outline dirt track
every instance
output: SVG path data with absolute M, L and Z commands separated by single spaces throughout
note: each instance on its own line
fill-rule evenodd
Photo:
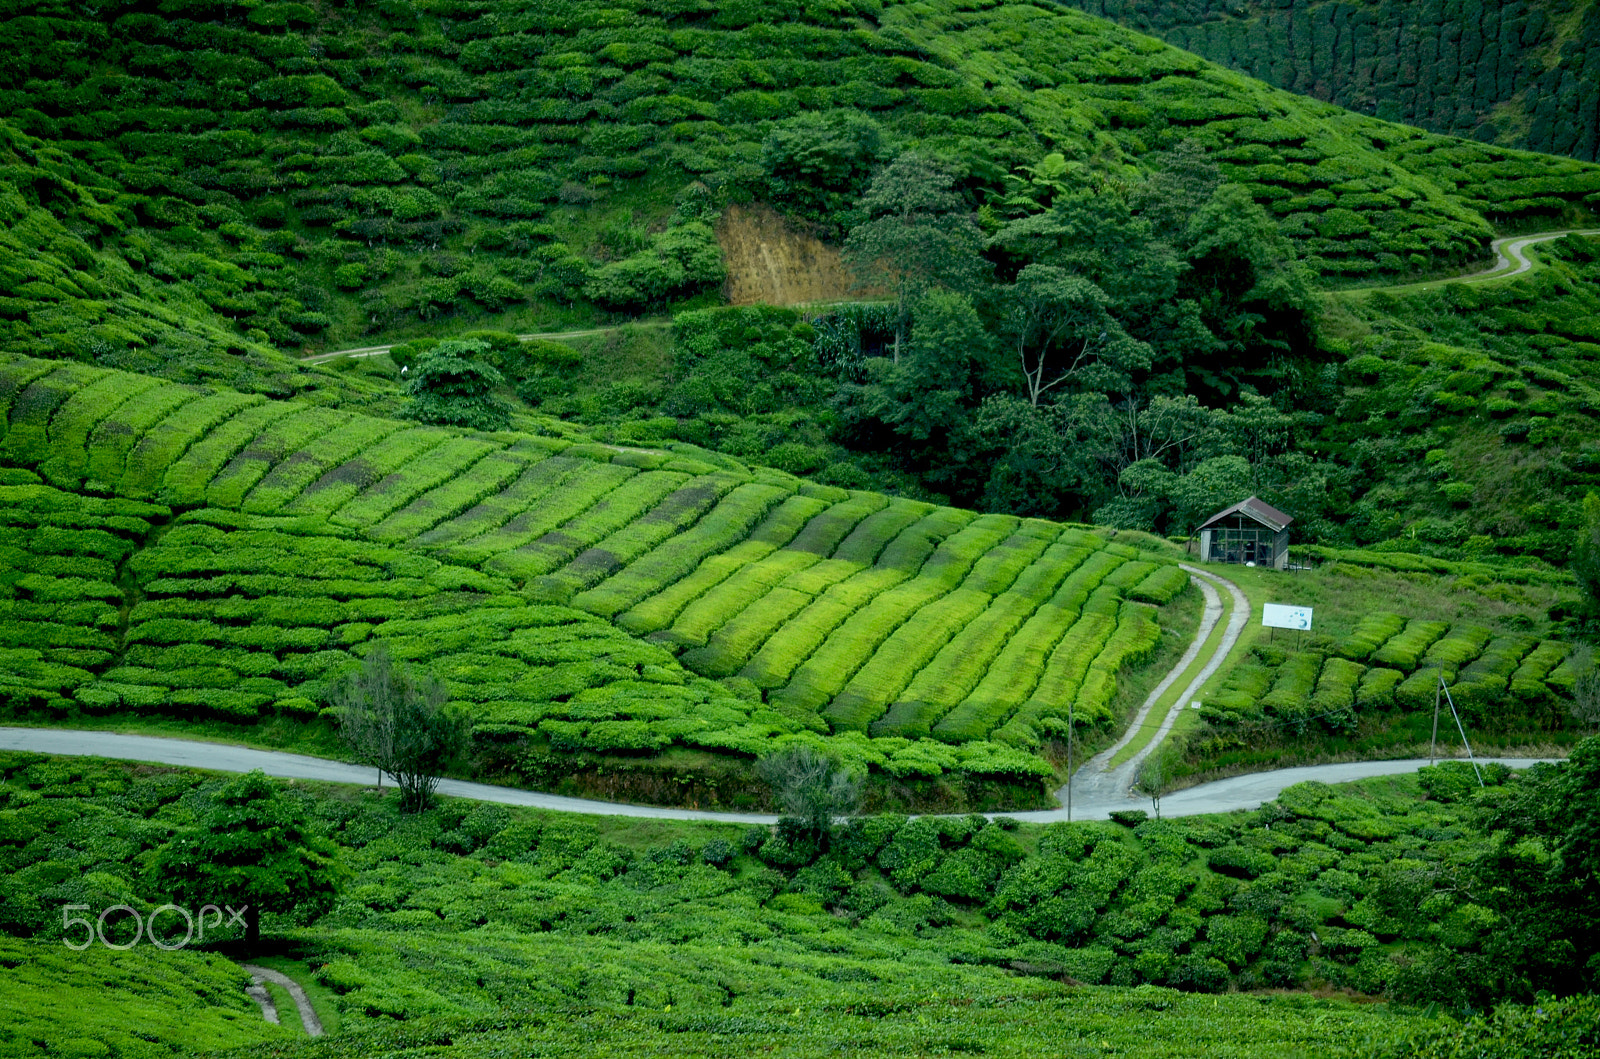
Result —
M 262 1007 L 264 1017 L 270 1022 L 279 1023 L 280 1017 L 262 983 L 271 982 L 286 990 L 295 1004 L 300 1016 L 302 1026 L 308 1035 L 314 1037 L 323 1035 L 324 1029 L 308 998 L 300 985 L 291 978 L 277 971 L 246 963 L 240 965 L 252 978 L 251 995 Z

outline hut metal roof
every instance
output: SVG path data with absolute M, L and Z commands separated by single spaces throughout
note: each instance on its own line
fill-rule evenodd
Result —
M 1222 519 L 1237 514 L 1241 514 L 1256 521 L 1275 532 L 1281 531 L 1293 522 L 1293 517 L 1274 508 L 1254 496 L 1252 496 L 1215 514 L 1202 525 L 1200 529 L 1210 528 Z

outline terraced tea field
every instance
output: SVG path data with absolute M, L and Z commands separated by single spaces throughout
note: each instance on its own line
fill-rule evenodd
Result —
M 1576 675 L 1576 659 L 1567 643 L 1514 634 L 1499 634 L 1485 625 L 1407 618 L 1379 611 L 1363 618 L 1353 632 L 1334 643 L 1329 651 L 1289 651 L 1271 644 L 1256 644 L 1250 658 L 1236 667 L 1218 692 L 1203 704 L 1202 715 L 1214 724 L 1226 727 L 1267 721 L 1303 731 L 1309 726 L 1334 731 L 1353 729 L 1359 712 L 1432 711 L 1438 678 L 1442 676 L 1469 729 L 1482 733 L 1560 728 Z
M 1081 724 L 1110 726 L 1119 673 L 1149 657 L 1160 637 L 1156 607 L 1173 601 L 1189 580 L 1169 559 L 1079 528 L 824 487 L 694 450 L 628 449 L 516 434 L 471 434 L 175 385 L 118 373 L 13 357 L 0 359 L 0 449 L 4 518 L 0 548 L 0 646 L 9 661 L 0 688 L 11 707 L 147 712 L 252 720 L 265 715 L 315 717 L 333 679 L 378 640 L 437 671 L 488 739 L 538 734 L 552 749 L 647 753 L 677 745 L 757 755 L 781 741 L 825 739 L 847 757 L 902 777 L 954 772 L 1043 777 L 1052 770 L 1030 751 L 1063 730 L 1070 706 Z

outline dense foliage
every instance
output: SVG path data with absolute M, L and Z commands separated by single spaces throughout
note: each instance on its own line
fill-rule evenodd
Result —
M 771 3 L 585 6 L 475 2 L 289 5 L 108 3 L 89 8 L 50 2 L 14 5 L 6 21 L 3 98 L 8 287 L 3 335 L 15 350 L 165 371 L 234 371 L 214 347 L 231 344 L 272 372 L 287 371 L 266 350 L 503 316 L 530 322 L 660 305 L 709 294 L 722 277 L 709 220 L 725 202 L 767 197 L 839 231 L 873 168 L 910 148 L 954 164 L 971 205 L 1003 204 L 1019 167 L 1040 168 L 1055 153 L 1100 183 L 1134 183 L 1145 154 L 1193 138 L 1262 204 L 1313 271 L 1360 276 L 1471 260 L 1488 234 L 1483 215 L 1529 217 L 1561 210 L 1600 189 L 1591 168 L 1416 132 L 1272 90 L 1142 36 L 1058 7 L 1024 3 Z
M 1595 94 L 1591 74 L 1600 55 L 1600 10 L 1594 4 L 1511 0 L 1448 0 L 1424 4 L 1397 2 L 1360 5 L 1333 0 L 1291 4 L 1212 0 L 1202 3 L 1132 3 L 1127 0 L 1069 0 L 1071 5 L 1157 35 L 1172 44 L 1275 85 L 1385 119 L 1458 136 L 1590 160 L 1600 155 L 1600 130 L 1593 121 Z
M 671 829 L 456 802 L 409 818 L 369 793 L 278 792 L 338 843 L 351 876 L 330 911 L 309 906 L 265 920 L 337 1008 L 347 1038 L 367 1046 L 397 1020 L 426 1035 L 436 1019 L 455 1026 L 456 1047 L 492 1047 L 494 1031 L 473 1021 L 489 1016 L 538 1035 L 556 1031 L 542 1016 L 558 1012 L 582 1028 L 601 1018 L 609 1034 L 684 1032 L 805 1047 L 818 1032 L 884 1034 L 892 1046 L 911 1025 L 1005 1055 L 1134 998 L 1148 999 L 1141 1035 L 1186 1010 L 1183 994 L 1252 986 L 1333 985 L 1465 1011 L 1585 985 L 1596 913 L 1580 885 L 1594 852 L 1588 815 L 1597 792 L 1593 740 L 1569 764 L 1515 777 L 1493 769 L 1483 790 L 1462 764 L 1425 770 L 1418 779 L 1375 780 L 1360 792 L 1302 783 L 1256 812 L 1178 821 L 1059 824 L 1039 829 L 981 818 L 862 817 L 837 830 L 825 854 L 797 821 L 773 829 L 707 825 Z M 108 891 L 143 911 L 165 899 L 139 855 L 208 810 L 224 784 L 180 770 L 10 755 L 0 765 L 0 843 L 8 920 L 16 966 L 31 976 L 62 928 L 45 909 L 58 900 L 94 900 Z M 1327 1036 L 1306 1036 L 1297 1014 L 1314 1001 L 1244 997 L 1208 1000 L 1181 1045 L 1152 1045 L 1094 1029 L 1131 1054 L 1196 1054 L 1225 1039 L 1233 1054 L 1272 1053 L 1286 1038 L 1385 1054 L 1415 1031 L 1417 1049 L 1449 1026 L 1380 1011 L 1357 1023 L 1347 1008 L 1315 1006 Z M 1564 1006 L 1545 999 L 1546 1011 L 1576 1029 Z M 1093 987 L 1100 981 L 1143 989 L 1118 994 Z M 85 1017 L 85 1036 L 107 1032 Z
M 258 942 L 262 912 L 286 913 L 301 907 L 310 910 L 330 906 L 339 881 L 333 844 L 310 831 L 300 807 L 284 799 L 273 782 L 257 771 L 234 780 L 213 793 L 211 809 L 193 827 L 181 829 L 156 850 L 149 864 L 158 888 L 196 909 L 213 902 L 240 909 L 246 926 L 246 942 Z
M 793 312 L 753 306 L 683 313 L 674 322 L 671 378 L 579 390 L 540 406 L 618 442 L 681 439 L 841 486 L 871 486 L 995 510 L 1186 534 L 1204 517 L 1252 492 L 1295 516 L 1295 542 L 1381 546 L 1448 561 L 1563 564 L 1576 540 L 1582 496 L 1598 486 L 1594 320 L 1600 311 L 1600 254 L 1593 239 L 1574 235 L 1539 247 L 1546 266 L 1512 282 L 1343 293 L 1319 309 L 1267 229 L 1206 203 L 1233 193 L 1185 148 L 1165 156 L 1164 181 L 1136 194 L 1084 193 L 1055 198 L 996 231 L 1019 250 L 1009 279 L 966 295 L 936 291 L 915 304 L 897 361 L 895 312 L 882 303 Z

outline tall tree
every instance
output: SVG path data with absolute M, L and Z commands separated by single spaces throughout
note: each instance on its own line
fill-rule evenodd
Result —
M 973 290 L 989 268 L 981 256 L 982 236 L 965 202 L 955 188 L 955 174 L 947 166 L 917 154 L 902 154 L 873 180 L 859 207 L 866 219 L 852 229 L 844 246 L 844 258 L 863 285 L 886 288 L 896 305 L 896 327 L 892 359 L 897 362 L 912 319 L 912 308 L 924 292 L 935 286 L 963 292 Z
M 1180 249 L 1190 267 L 1183 284 L 1186 293 L 1195 301 L 1223 356 L 1185 364 L 1188 374 L 1223 395 L 1231 395 L 1248 379 L 1274 379 L 1279 358 L 1309 355 L 1314 346 L 1317 303 L 1306 268 L 1299 263 L 1275 223 L 1242 185 L 1224 184 L 1190 218 Z
M 1126 392 L 1131 386 L 1133 372 L 1150 366 L 1149 345 L 1130 338 L 1107 308 L 1109 298 L 1096 284 L 1056 266 L 1034 264 L 1022 269 L 1016 283 L 1002 291 L 1006 330 L 1012 342 L 1028 402 L 1037 408 L 1046 392 L 1069 383 L 1098 392 Z
M 336 892 L 340 879 L 333 842 L 310 831 L 303 811 L 258 769 L 234 780 L 215 793 L 211 807 L 197 827 L 182 830 L 156 852 L 151 869 L 156 882 L 176 900 L 199 906 L 210 904 L 242 908 L 250 945 L 258 943 L 262 911 L 285 912 L 304 904 L 327 906 Z
M 906 353 L 899 364 L 875 358 L 867 362 L 874 377 L 860 388 L 862 411 L 878 420 L 919 450 L 926 444 L 943 448 L 950 434 L 960 428 L 973 401 L 977 376 L 986 368 L 990 339 L 970 298 L 948 291 L 929 291 L 913 309 L 913 325 Z
M 437 678 L 393 661 L 386 645 L 380 642 L 370 651 L 359 668 L 334 687 L 331 697 L 338 712 L 340 734 L 358 760 L 379 770 L 379 783 L 384 772 L 393 777 L 401 793 L 401 808 L 415 813 L 428 808 L 442 772 L 465 751 L 470 741 L 470 730 L 464 716 L 447 708 L 448 691 Z

